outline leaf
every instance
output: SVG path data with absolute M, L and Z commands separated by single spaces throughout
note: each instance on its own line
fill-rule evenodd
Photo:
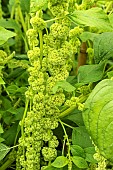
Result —
M 68 76 L 66 80 L 66 81 L 72 85 L 75 85 L 77 82 L 77 76 Z
M 20 0 L 21 9 L 25 12 L 29 13 L 30 11 L 30 0 Z
M 72 144 L 74 145 L 78 145 L 83 148 L 86 148 L 92 146 L 92 142 L 89 136 L 89 133 L 88 135 L 86 128 L 85 130 L 85 126 L 79 126 L 81 127 L 77 127 L 73 129 L 72 136 Z
M 80 111 L 77 109 L 74 110 L 74 111 L 67 116 L 64 117 L 64 119 L 67 119 L 72 121 L 78 125 L 79 126 L 84 126 L 84 124 L 81 111 Z
M 85 107 L 83 113 L 83 118 L 86 128 L 95 144 L 99 149 L 100 153 L 107 159 L 112 162 L 113 162 L 113 156 L 112 158 L 113 152 L 113 134 L 112 136 L 113 128 L 113 80 L 107 79 L 105 79 L 98 83 L 91 93 L 87 99 L 85 103 Z
M 104 71 L 104 67 L 105 63 L 103 61 L 102 63 L 93 65 L 88 65 L 80 66 L 78 70 L 78 82 L 81 83 L 87 83 L 85 84 L 89 83 L 96 82 L 102 79 Z
M 113 32 L 106 32 L 104 33 L 103 33 L 99 35 L 94 38 L 94 43 L 93 41 L 94 45 L 93 44 L 94 51 L 94 57 L 95 63 L 99 63 L 99 62 L 107 59 L 108 60 L 109 58 L 113 58 L 113 37 L 112 39 L 113 35 Z
M 13 122 L 12 121 L 13 115 L 11 113 L 4 111 L 3 115 L 3 119 L 6 124 L 9 125 Z
M 0 77 L 0 84 L 5 84 L 4 80 Z
M 1 99 L 2 97 L 2 102 L 4 110 L 6 110 L 10 108 L 11 106 L 12 108 L 11 103 L 11 101 L 5 97 L 2 96 Z
M 3 128 L 0 122 L 0 133 L 1 133 L 5 132 L 3 130 Z
M 88 168 L 88 165 L 85 159 L 81 157 L 77 156 L 73 156 L 72 159 L 73 163 L 79 168 L 84 168 L 82 169 L 87 168 Z
M 59 168 L 61 168 L 67 165 L 68 163 L 68 159 L 66 157 L 62 156 L 58 156 L 55 160 L 51 165 L 54 167 Z
M 111 72 L 107 72 L 107 75 L 110 80 L 113 76 L 113 71 L 109 71 Z
M 101 8 L 95 7 L 96 8 L 92 8 L 87 10 L 76 10 L 71 14 L 68 15 L 69 19 L 74 23 L 77 25 L 83 26 L 87 26 L 94 27 L 102 31 L 113 31 L 113 27 L 111 25 L 107 15 Z
M 5 66 L 0 66 L 0 75 L 2 71 L 2 70 L 4 67 Z
M 72 170 L 80 170 L 73 162 L 72 166 Z
M 83 148 L 78 145 L 71 145 L 71 152 L 73 156 L 79 156 L 85 158 L 85 153 Z
M 10 79 L 13 78 L 13 79 L 19 77 L 25 70 L 22 68 L 17 68 L 15 69 L 6 77 Z M 11 68 L 13 68 L 13 66 L 11 67 L 8 65 L 10 69 Z
M 93 155 L 91 154 L 86 153 L 86 158 L 84 159 L 88 162 L 94 163 L 98 163 L 98 161 L 94 159 Z
M 96 152 L 95 151 L 95 147 L 86 147 L 88 148 L 84 148 L 84 153 L 85 151 L 86 156 L 85 160 L 88 162 L 95 163 L 97 163 L 97 159 L 96 161 L 93 156 Z
M 2 143 L 0 143 L 0 161 L 5 157 L 10 150 L 10 148 L 4 144 Z
M 4 141 L 4 139 L 0 137 L 0 143 Z
M 25 108 L 23 107 L 19 107 L 21 108 L 18 108 L 16 113 L 14 117 L 14 121 L 19 120 L 21 120 L 23 116 Z
M 10 95 L 11 94 L 15 94 L 18 88 L 18 86 L 16 85 L 11 85 L 6 88 Z
M 112 26 L 113 28 L 113 13 L 109 14 L 111 15 L 108 15 L 110 23 Z
M 93 155 L 94 153 L 95 155 L 95 147 L 86 147 L 88 148 L 84 148 L 85 153 L 88 153 Z
M 52 166 L 47 166 L 49 167 L 45 168 L 45 170 L 58 170 L 60 169 Z
M 18 124 L 18 122 L 14 123 L 8 130 L 6 130 L 2 136 L 5 140 L 5 144 L 10 145 L 10 146 L 14 144 L 14 141 L 16 136 Z
M 0 19 L 0 26 L 5 28 L 8 29 L 15 29 L 13 30 L 20 32 L 18 33 L 22 33 L 21 30 L 21 29 L 17 23 L 14 19 Z
M 81 38 L 82 42 L 87 42 L 85 41 L 89 40 L 93 41 L 95 37 L 99 35 L 100 34 L 89 32 L 83 32 L 80 36 L 80 40 Z
M 71 85 L 71 84 L 64 80 L 60 80 L 62 81 L 58 81 L 53 88 L 52 91 L 54 94 L 56 93 L 59 87 L 60 87 L 66 91 L 69 92 L 71 92 L 75 90 L 75 87 Z
M 17 89 L 16 93 L 22 93 L 20 94 L 24 95 L 27 89 L 27 87 L 21 87 Z
M 4 28 L 0 26 L 0 45 L 2 45 L 6 42 L 7 42 L 8 39 L 12 37 L 16 36 L 16 33 L 15 33 L 11 31 L 7 30 Z

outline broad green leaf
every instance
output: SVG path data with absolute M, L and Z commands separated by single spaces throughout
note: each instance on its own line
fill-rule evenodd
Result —
M 73 156 L 79 156 L 85 158 L 85 153 L 83 148 L 78 145 L 71 145 L 71 152 Z
M 0 19 L 0 26 L 5 28 L 8 29 L 13 29 L 18 32 L 21 33 L 21 28 L 20 27 L 14 19 Z
M 96 82 L 102 79 L 104 71 L 104 67 L 105 63 L 103 61 L 103 63 L 92 65 L 88 65 L 80 66 L 78 70 L 78 82 L 81 83 L 89 83 Z
M 0 143 L 0 161 L 5 157 L 10 150 L 10 148 L 4 144 L 2 143 Z
M 0 66 L 0 75 L 2 71 L 2 70 L 4 67 L 5 66 Z
M 92 142 L 90 138 L 88 133 L 87 132 L 85 128 L 85 126 L 79 126 L 81 127 L 77 127 L 73 129 L 72 136 L 72 144 L 74 145 L 78 145 L 83 148 L 86 148 L 92 146 Z
M 111 72 L 107 72 L 107 75 L 109 79 L 113 77 L 113 71 L 109 71 Z
M 14 115 L 17 114 L 17 109 L 16 109 L 13 107 L 10 108 L 6 111 Z
M 22 93 L 20 94 L 24 95 L 27 89 L 27 87 L 21 87 L 17 89 L 16 93 Z
M 84 126 L 84 124 L 81 111 L 77 110 L 79 109 L 73 109 L 75 110 L 71 112 L 73 113 L 71 113 L 67 116 L 64 117 L 64 119 L 67 119 L 72 121 L 78 125 L 79 126 Z
M 107 14 L 105 14 L 103 10 L 101 8 L 95 7 L 96 8 L 92 8 L 87 10 L 76 10 L 71 14 L 68 15 L 69 19 L 74 23 L 77 25 L 83 26 L 87 26 L 94 27 L 102 31 L 113 31 L 113 27 L 112 27 L 108 18 Z
M 11 113 L 4 111 L 3 116 L 2 116 L 5 123 L 5 124 L 10 125 L 11 125 L 13 117 L 13 115 Z
M 5 132 L 3 130 L 3 128 L 0 122 L 0 133 L 1 133 Z
M 20 0 L 21 10 L 22 8 L 23 12 L 27 12 L 28 14 L 30 11 L 30 0 Z
M 87 162 L 96 163 L 99 161 L 95 160 L 92 154 L 86 153 L 86 158 L 85 159 Z
M 6 130 L 2 136 L 5 140 L 5 144 L 7 145 L 11 145 L 10 146 L 14 144 L 14 141 L 16 136 L 18 124 L 18 122 L 14 123 L 8 130 Z
M 85 153 L 88 153 L 93 155 L 95 152 L 95 147 L 86 147 L 88 148 L 84 148 Z
M 88 165 L 85 159 L 81 157 L 77 156 L 73 156 L 72 159 L 73 163 L 79 168 L 84 169 L 84 168 L 88 168 Z
M 13 69 L 15 70 L 13 71 L 9 74 L 7 78 L 10 78 L 8 79 L 12 78 L 16 78 L 20 76 L 25 70 L 24 70 L 21 68 L 15 68 L 17 69 Z M 14 66 L 10 67 L 8 68 L 14 68 L 12 67 Z
M 73 162 L 72 166 L 72 170 L 80 170 Z M 65 170 L 65 169 L 64 168 L 64 170 Z
M 14 117 L 14 120 L 21 120 L 22 119 L 25 108 L 23 107 L 19 107 L 21 108 L 18 108 L 16 113 Z
M 107 79 L 105 79 L 98 83 L 89 96 L 85 103 L 85 107 L 83 113 L 83 117 L 86 128 L 95 144 L 99 149 L 101 154 L 107 159 L 112 162 L 113 162 L 113 156 L 112 158 L 113 152 L 113 134 L 112 136 L 113 128 L 113 80 Z
M 94 57 L 95 63 L 99 63 L 99 62 L 107 59 L 108 60 L 109 58 L 113 58 L 113 37 L 112 39 L 113 35 L 113 32 L 106 32 L 104 33 L 103 33 L 99 35 L 94 38 L 94 43 L 93 41 L 94 45 L 93 44 L 94 51 Z
M 58 170 L 60 169 L 52 166 L 47 166 L 49 167 L 45 168 L 45 170 Z
M 66 81 L 72 85 L 75 85 L 77 82 L 77 76 L 68 76 L 66 80 Z
M 0 77 L 0 84 L 5 84 L 4 80 Z
M 112 26 L 113 28 L 113 13 L 109 14 L 111 15 L 108 15 L 110 23 Z
M 0 143 L 4 141 L 4 140 L 5 139 L 0 137 Z
M 11 101 L 5 97 L 2 96 L 1 99 L 2 97 L 2 102 L 4 110 L 6 110 L 10 108 L 11 106 L 12 108 L 11 103 Z
M 84 42 L 87 42 L 85 41 L 89 40 L 93 41 L 95 37 L 99 35 L 100 34 L 88 32 L 84 32 L 80 35 L 80 39 Z
M 59 168 L 61 168 L 67 165 L 68 163 L 68 159 L 66 157 L 62 156 L 58 156 L 55 160 L 51 165 L 54 167 Z
M 59 87 L 63 89 L 68 92 L 71 92 L 75 90 L 75 87 L 71 85 L 71 84 L 64 80 L 60 80 L 62 81 L 58 81 L 53 88 L 52 91 L 54 94 L 56 93 Z
M 12 37 L 16 36 L 16 33 L 15 33 L 11 31 L 7 30 L 4 28 L 0 26 L 0 45 L 2 45 L 6 42 L 7 42 L 8 39 Z
M 11 85 L 6 88 L 9 93 L 11 94 L 15 94 L 18 88 L 19 87 L 15 85 Z

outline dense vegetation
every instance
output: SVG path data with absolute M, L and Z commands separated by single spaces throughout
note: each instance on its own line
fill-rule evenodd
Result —
M 96 0 L 0 0 L 0 170 L 56 170 L 104 170 L 113 169 L 113 137 L 112 133 L 113 127 L 113 37 L 113 2 L 109 0 L 104 0 L 100 1 Z

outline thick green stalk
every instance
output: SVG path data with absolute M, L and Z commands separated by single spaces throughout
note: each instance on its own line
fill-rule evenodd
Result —
M 26 35 L 27 28 L 26 30 L 26 25 L 24 19 L 21 9 L 20 5 L 18 5 L 18 11 L 20 19 L 23 29 Z
M 70 114 L 77 106 L 75 105 L 71 107 L 66 110 L 59 115 L 59 118 L 62 118 Z
M 16 159 L 11 160 L 13 159 L 8 159 L 0 168 L 0 170 L 5 170 L 11 166 L 11 165 L 15 160 Z
M 76 104 L 71 107 L 62 112 L 61 113 L 59 116 L 59 118 L 62 118 L 68 115 L 76 108 L 77 108 L 77 104 Z M 87 99 L 88 95 L 83 96 L 82 94 L 79 99 L 79 103 L 82 103 Z

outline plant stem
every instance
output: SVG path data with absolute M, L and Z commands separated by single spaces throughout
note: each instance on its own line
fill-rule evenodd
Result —
M 64 137 L 63 143 L 62 154 L 63 157 L 64 155 L 64 151 L 66 140 Z
M 15 159 L 14 160 L 10 159 L 8 159 L 0 168 L 0 170 L 5 170 L 10 167 L 12 163 L 13 163 Z
M 76 104 L 67 109 L 62 112 L 61 113 L 59 116 L 59 118 L 62 118 L 68 115 L 77 107 L 77 102 Z M 82 96 L 84 95 L 81 95 L 79 101 L 79 103 L 82 103 L 87 99 L 88 95 Z
M 23 16 L 20 5 L 19 3 L 18 7 L 18 11 L 20 19 L 23 29 L 26 35 L 26 31 L 27 31 L 25 22 Z
M 60 18 L 55 18 L 45 21 L 45 23 L 51 22 L 56 20 L 64 18 L 65 17 L 58 17 Z
M 27 112 L 28 108 L 29 100 L 27 100 L 25 106 L 25 108 L 23 118 L 21 122 L 21 129 L 22 137 L 24 140 L 24 122 Z M 24 150 L 24 145 L 23 148 L 23 156 L 24 154 L 25 151 Z
M 39 35 L 40 45 L 40 62 L 42 65 L 43 52 L 43 38 L 42 31 L 39 31 Z
M 80 49 L 80 53 L 78 57 L 78 61 L 77 72 L 78 74 L 78 71 L 79 67 L 86 64 L 87 56 L 86 50 L 87 50 L 86 42 L 82 42 Z
M 59 118 L 59 121 L 63 129 L 65 136 L 65 137 L 67 141 L 68 150 L 68 154 L 69 162 L 71 162 L 71 157 L 70 152 L 71 150 L 69 141 L 67 133 L 64 126 L 64 124 Z M 72 168 L 71 166 L 70 169 Z
M 111 11 L 113 2 L 112 1 L 110 2 L 109 3 L 105 10 L 105 13 L 108 13 L 110 9 Z
M 63 112 L 59 115 L 59 118 L 62 118 L 66 116 L 72 112 L 77 106 L 78 105 L 73 105 L 73 106 L 69 108 Z
M 72 129 L 75 128 L 71 126 L 63 122 L 62 122 L 64 125 Z
M 21 100 L 21 98 L 19 98 L 14 105 L 14 109 L 15 107 L 16 109 L 19 104 Z

